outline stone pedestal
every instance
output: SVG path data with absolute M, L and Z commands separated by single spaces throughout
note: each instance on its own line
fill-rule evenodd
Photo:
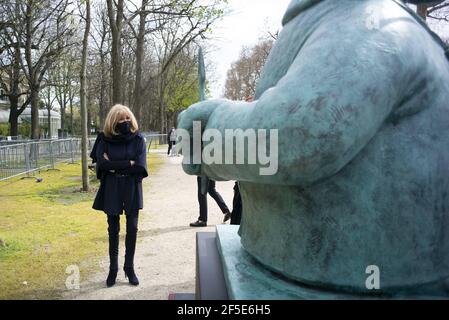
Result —
M 345 295 L 338 293 L 326 292 L 305 286 L 270 271 L 254 259 L 245 251 L 241 245 L 238 230 L 239 226 L 221 225 L 216 226 L 217 234 L 216 238 L 218 249 L 223 266 L 223 271 L 229 299 L 234 300 L 287 300 L 318 299 L 322 300 L 337 299 L 360 299 L 360 296 L 350 295 Z
M 196 235 L 196 289 L 195 296 L 196 300 L 228 300 L 226 286 L 223 274 L 222 264 L 217 247 L 217 233 L 213 232 L 198 232 Z

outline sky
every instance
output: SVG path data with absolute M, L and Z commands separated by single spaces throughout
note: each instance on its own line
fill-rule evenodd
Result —
M 229 7 L 230 13 L 214 26 L 213 33 L 208 37 L 213 40 L 207 42 L 211 47 L 206 57 L 207 63 L 213 65 L 213 70 L 208 70 L 214 74 L 205 75 L 210 79 L 211 98 L 221 98 L 223 95 L 227 72 L 230 68 L 232 63 L 237 60 L 243 46 L 252 46 L 256 44 L 261 36 L 268 35 L 268 31 L 274 32 L 281 29 L 281 20 L 291 0 L 229 0 Z
M 210 80 L 211 98 L 220 98 L 223 97 L 227 71 L 230 69 L 232 63 L 237 60 L 243 46 L 252 46 L 256 44 L 261 36 L 267 35 L 267 31 L 274 32 L 282 28 L 281 23 L 282 18 L 291 0 L 229 0 L 229 7 L 230 13 L 214 26 L 213 32 L 209 37 L 208 46 L 212 46 L 206 50 L 210 52 L 206 55 L 206 61 L 209 66 L 212 65 L 207 76 Z M 438 34 L 449 37 L 449 24 L 445 23 L 436 23 L 431 20 L 430 25 Z

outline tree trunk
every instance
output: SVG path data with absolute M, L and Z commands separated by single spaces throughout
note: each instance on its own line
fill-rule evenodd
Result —
M 55 90 L 56 98 L 60 106 L 61 124 L 61 130 L 64 130 L 65 126 L 65 116 L 66 102 L 67 98 L 66 95 L 66 91 L 68 90 L 67 86 L 64 86 L 64 88 L 56 87 Z M 65 78 L 65 74 L 63 82 L 64 84 L 66 83 Z M 57 73 L 60 73 L 59 69 Z M 60 74 L 58 74 L 59 78 Z
M 111 60 L 112 64 L 113 92 L 112 100 L 113 104 L 123 103 L 123 96 L 121 76 L 122 76 L 122 57 L 121 53 L 122 49 L 121 42 L 121 36 L 124 4 L 123 0 L 117 0 L 117 11 L 115 16 L 114 11 L 114 0 L 108 0 L 107 2 L 109 22 L 110 21 L 112 39 L 111 44 Z
M 47 138 L 50 139 L 52 138 L 51 131 L 51 107 L 49 103 L 47 106 L 47 121 L 48 125 Z
M 67 103 L 67 87 L 64 87 L 63 93 L 62 96 L 62 102 L 60 110 L 61 116 L 61 130 L 64 135 L 64 131 L 66 128 L 66 119 L 65 119 Z M 67 76 L 68 77 L 69 77 L 68 73 Z M 64 81 L 65 83 L 67 82 L 65 81 Z M 70 85 L 69 83 L 68 86 Z
M 10 116 L 10 120 L 9 118 L 10 128 L 10 135 L 13 136 L 18 136 L 18 117 L 17 115 L 11 116 L 11 113 Z
M 18 115 L 19 117 L 18 110 L 18 101 L 17 97 L 10 96 L 9 100 L 10 102 L 10 113 L 9 117 L 10 131 L 10 135 L 13 136 L 18 136 Z
M 430 7 L 426 4 L 418 4 L 417 7 L 417 12 L 425 21 L 427 17 L 427 15 L 428 7 Z
M 10 80 L 10 96 L 9 94 L 10 110 L 9 122 L 10 124 L 10 136 L 18 136 L 18 118 L 20 114 L 23 109 L 19 111 L 19 94 L 20 73 L 21 43 L 20 42 L 20 37 L 17 42 L 18 42 L 14 49 L 14 59 L 12 77 Z M 19 6 L 20 5 L 16 4 L 16 14 L 20 13 L 19 12 Z
M 73 126 L 74 125 L 73 121 L 74 117 L 73 104 L 73 98 L 71 98 L 70 101 L 70 133 L 73 137 L 74 133 Z
M 101 52 L 100 64 L 101 62 L 101 82 L 100 86 L 99 107 L 99 124 L 101 131 L 104 126 L 104 122 L 106 117 L 107 108 L 106 103 L 106 88 L 107 90 L 106 80 L 107 76 L 106 71 L 104 55 Z
M 99 130 L 103 130 L 104 126 L 105 119 L 107 114 L 108 106 L 109 101 L 110 101 L 108 93 L 110 75 L 108 70 L 110 66 L 107 66 L 106 56 L 108 55 L 108 50 L 104 48 L 108 41 L 107 37 L 109 33 L 109 28 L 107 24 L 106 17 L 105 13 L 102 13 L 101 19 L 102 23 L 101 35 L 101 39 L 99 51 L 100 59 L 100 65 L 101 77 L 99 97 Z
M 31 139 L 39 139 L 40 134 L 39 125 L 39 84 L 36 84 L 37 71 L 34 67 L 32 57 L 32 52 L 33 48 L 32 44 L 33 34 L 34 5 L 32 1 L 27 2 L 26 9 L 25 36 L 25 56 L 27 64 L 27 78 L 30 88 L 31 119 Z
M 164 94 L 164 77 L 165 76 L 161 75 L 159 90 L 159 94 L 160 120 L 160 134 L 164 134 L 165 132 L 165 117 L 166 113 L 165 113 Z
M 65 101 L 64 103 L 61 107 L 60 112 L 61 110 L 61 128 L 62 132 L 64 131 L 65 127 L 65 118 L 66 108 Z
M 91 111 L 92 99 L 91 94 L 87 94 L 87 102 L 86 106 L 87 118 L 87 127 L 88 137 L 92 131 L 92 116 Z
M 31 131 L 32 135 L 31 138 L 34 139 L 39 139 L 40 137 L 39 115 L 39 88 L 35 86 L 32 86 L 30 96 L 31 94 Z
M 112 68 L 113 66 L 112 74 L 113 78 L 112 95 L 113 104 L 123 103 L 122 84 L 121 80 L 122 70 L 121 47 L 119 43 L 121 41 L 118 39 L 114 39 L 116 38 L 114 35 L 112 42 L 111 55 L 112 59 Z
M 48 88 L 46 100 L 47 114 L 47 126 L 48 124 L 47 133 L 47 138 L 50 139 L 52 138 L 51 133 L 51 106 L 52 102 L 51 99 L 51 95 L 50 88 Z
M 127 96 L 128 81 L 129 69 L 131 68 L 129 60 L 125 63 L 124 64 L 122 60 L 122 73 L 120 77 L 121 81 L 122 99 L 123 100 L 119 103 L 129 106 L 128 95 Z
M 86 192 L 89 190 L 88 161 L 87 155 L 88 151 L 88 143 L 87 120 L 86 91 L 86 77 L 88 46 L 88 39 L 90 30 L 91 18 L 90 4 L 90 0 L 86 0 L 86 16 L 85 20 L 86 22 L 84 36 L 83 40 L 82 55 L 82 64 L 80 74 L 80 93 L 81 115 L 82 139 L 82 179 L 83 185 L 82 190 Z
M 127 76 L 128 81 L 127 86 L 128 91 L 127 98 L 127 105 L 131 107 L 134 105 L 133 96 L 134 98 L 133 92 L 134 94 L 134 73 L 135 71 L 131 68 Z M 138 119 L 137 119 L 138 121 L 140 120 Z
M 145 30 L 145 23 L 147 14 L 145 13 L 147 2 L 147 0 L 142 0 L 142 11 L 140 15 L 139 29 L 136 46 L 136 72 L 134 94 L 134 112 L 137 119 L 140 124 L 143 124 L 142 113 L 142 66 L 144 54 Z
M 73 131 L 73 119 L 74 113 L 73 109 L 74 91 L 72 90 L 72 86 L 69 86 L 69 93 L 68 91 L 69 96 L 68 100 L 70 112 L 70 133 L 73 137 L 74 132 Z

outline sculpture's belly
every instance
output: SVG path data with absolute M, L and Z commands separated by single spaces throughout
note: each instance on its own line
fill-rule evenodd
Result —
M 366 291 L 365 282 L 368 276 L 365 271 L 369 265 L 379 266 L 381 289 L 386 291 L 433 282 L 449 275 L 449 236 L 446 230 L 449 225 L 449 151 L 444 140 L 449 134 L 447 116 L 437 111 L 425 111 L 426 115 L 411 117 L 397 126 L 386 125 L 357 157 L 335 176 L 321 183 L 306 189 L 247 183 L 241 182 L 243 202 L 243 219 L 240 231 L 243 247 L 264 264 L 294 279 L 312 284 Z

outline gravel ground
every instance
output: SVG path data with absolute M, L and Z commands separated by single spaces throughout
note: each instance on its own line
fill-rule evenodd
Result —
M 130 299 L 167 300 L 169 293 L 195 293 L 195 234 L 199 231 L 214 232 L 216 224 L 222 223 L 223 215 L 213 199 L 208 196 L 209 212 L 208 228 L 191 228 L 188 224 L 198 218 L 198 210 L 196 177 L 186 175 L 181 168 L 181 157 L 167 157 L 163 150 L 151 151 L 158 152 L 165 158 L 164 163 L 155 174 L 150 173 L 150 177 L 144 180 L 144 207 L 140 215 L 138 239 L 135 260 L 135 269 L 141 284 L 137 287 L 130 286 L 124 276 L 124 272 L 120 268 L 116 285 L 111 288 L 106 287 L 105 282 L 108 271 L 108 260 L 107 256 L 100 262 L 103 271 L 86 279 L 81 279 L 80 289 L 67 292 L 63 295 L 65 299 L 91 299 L 95 300 L 124 299 Z M 223 197 L 228 206 L 232 211 L 233 182 L 219 182 L 216 189 Z M 124 239 L 121 239 L 120 247 L 119 266 L 123 266 L 124 256 Z M 125 230 L 123 217 L 121 230 Z

